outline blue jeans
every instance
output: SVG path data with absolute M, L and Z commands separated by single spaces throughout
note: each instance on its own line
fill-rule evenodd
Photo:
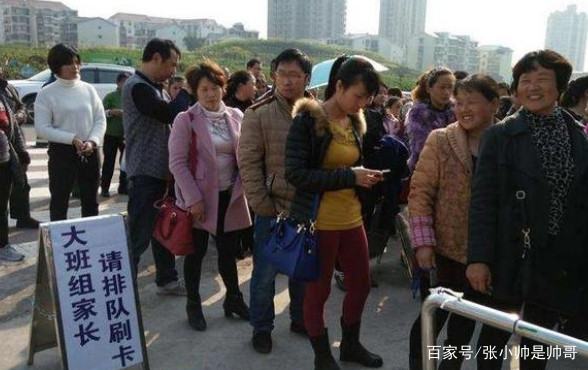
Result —
M 256 216 L 255 221 L 254 239 L 255 243 L 253 254 L 253 268 L 252 277 L 250 283 L 250 322 L 253 327 L 254 333 L 259 332 L 271 332 L 274 327 L 275 310 L 274 306 L 275 286 L 275 279 L 278 273 L 271 263 L 265 257 L 263 251 L 263 247 L 270 234 L 270 224 L 274 217 Z M 290 308 L 290 317 L 293 322 L 303 324 L 303 310 L 304 284 L 290 279 L 289 284 Z
M 156 240 L 152 237 L 158 210 L 152 205 L 158 200 L 162 198 L 165 192 L 166 186 L 166 181 L 149 176 L 141 176 L 130 177 L 128 192 L 128 221 L 129 237 L 134 265 L 135 278 L 138 270 L 138 266 L 141 256 L 151 244 L 156 270 L 156 285 L 162 286 L 179 279 L 175 266 L 175 256 L 172 254 Z

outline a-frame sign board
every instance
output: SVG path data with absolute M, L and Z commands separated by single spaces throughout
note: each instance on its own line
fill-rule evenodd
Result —
M 145 341 L 136 284 L 132 274 L 132 264 L 128 247 L 123 216 L 111 215 L 47 223 L 40 225 L 37 274 L 30 334 L 28 365 L 32 365 L 34 356 L 37 352 L 56 347 L 60 353 L 62 368 L 66 370 L 107 370 L 136 369 L 149 370 Z

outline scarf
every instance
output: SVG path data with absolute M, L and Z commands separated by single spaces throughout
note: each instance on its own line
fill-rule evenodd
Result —
M 521 113 L 528 123 L 531 130 L 532 137 L 548 184 L 550 199 L 548 234 L 557 235 L 560 230 L 560 226 L 565 210 L 568 193 L 573 180 L 575 167 L 572 155 L 571 141 L 566 122 L 561 108 L 557 106 L 553 113 L 546 115 L 537 115 L 523 108 Z
M 215 112 L 208 110 L 201 105 L 202 110 L 210 125 L 209 129 L 212 134 L 221 138 L 227 141 L 231 140 L 231 136 L 226 117 L 227 111 L 226 106 L 221 100 L 219 110 Z

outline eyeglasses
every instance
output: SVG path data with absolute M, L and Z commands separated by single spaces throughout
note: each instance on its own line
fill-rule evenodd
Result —
M 294 72 L 288 72 L 281 70 L 277 70 L 275 74 L 278 78 L 286 80 L 297 81 L 305 78 L 307 74 L 302 74 Z

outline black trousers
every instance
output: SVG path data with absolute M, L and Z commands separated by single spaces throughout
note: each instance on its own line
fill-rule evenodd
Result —
M 468 344 L 473 334 L 475 327 L 475 321 L 471 320 L 459 315 L 450 314 L 447 310 L 438 309 L 435 314 L 435 339 L 447 321 L 447 338 L 443 346 L 453 346 L 458 348 L 457 358 L 441 361 L 439 365 L 439 369 L 447 370 L 450 369 L 460 370 L 463 359 L 459 354 L 459 350 L 463 346 Z M 436 255 L 437 273 L 438 285 L 457 291 L 467 292 L 466 298 L 476 301 L 481 300 L 469 287 L 465 274 L 466 265 L 437 254 Z M 410 344 L 409 361 L 410 370 L 422 370 L 421 323 L 420 313 L 411 328 L 409 346 Z M 424 300 L 429 294 L 430 287 L 428 273 L 421 277 L 421 299 Z
M 13 182 L 12 186 L 12 190 L 9 202 L 10 216 L 12 219 L 23 220 L 27 219 L 31 217 L 30 212 L 30 192 L 31 188 L 28 182 L 28 179 L 25 172 L 23 170 L 24 179 L 24 183 Z
M 109 135 L 105 135 L 104 139 L 103 150 L 104 155 L 101 180 L 101 187 L 103 191 L 108 191 L 110 186 L 114 171 L 117 152 L 120 152 L 119 163 L 122 158 L 125 149 L 124 138 Z M 126 191 L 127 187 L 126 182 L 126 173 L 121 170 L 119 180 L 119 192 L 122 190 Z
M 129 237 L 134 264 L 134 276 L 136 280 L 139 264 L 141 256 L 151 244 L 156 270 L 155 282 L 159 286 L 163 286 L 171 282 L 178 280 L 178 276 L 175 266 L 175 256 L 171 253 L 152 236 L 158 213 L 158 210 L 152 205 L 162 198 L 166 190 L 166 182 L 165 180 L 143 175 L 131 177 L 129 181 L 128 222 L 128 226 Z
M 51 194 L 50 207 L 50 217 L 51 221 L 63 220 L 67 219 L 67 214 L 69 203 L 69 199 L 75 180 L 79 186 L 81 205 L 82 217 L 89 217 L 98 215 L 98 207 L 97 196 L 100 166 L 98 154 L 95 150 L 90 156 L 85 157 L 81 157 L 77 154 L 73 145 L 49 143 L 48 153 L 49 157 L 48 169 L 49 175 L 49 189 Z
M 224 232 L 224 224 L 226 212 L 230 201 L 231 195 L 231 191 L 223 191 L 219 193 L 219 199 L 217 225 L 217 234 L 215 238 L 218 255 L 218 268 L 224 284 L 227 290 L 227 296 L 240 293 L 238 283 L 238 277 L 235 253 L 238 246 L 239 236 L 239 231 Z M 184 272 L 188 301 L 200 301 L 199 288 L 201 274 L 202 260 L 206 254 L 209 236 L 209 232 L 199 229 L 193 229 L 193 233 L 195 252 L 185 257 L 184 264 Z
M 10 196 L 12 184 L 12 176 L 9 163 L 2 163 L 0 166 L 0 248 L 8 244 L 8 203 Z

